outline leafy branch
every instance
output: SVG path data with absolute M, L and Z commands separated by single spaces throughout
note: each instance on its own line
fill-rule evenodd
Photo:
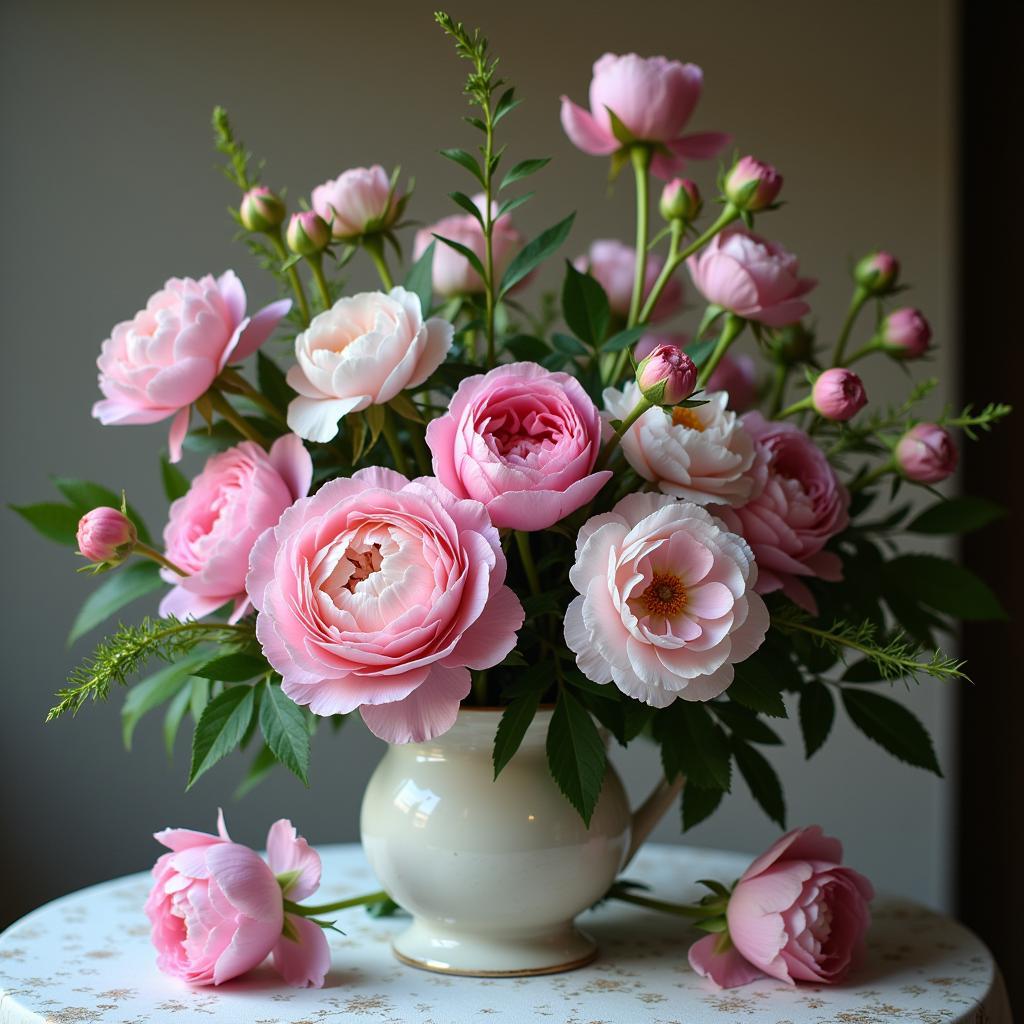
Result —
M 994 424 L 1011 413 L 1013 406 L 1003 403 L 989 403 L 977 415 L 973 411 L 973 404 L 966 405 L 958 416 L 951 416 L 948 409 L 937 421 L 940 426 L 952 427 L 962 429 L 969 438 L 976 440 L 978 436 L 975 428 L 989 432 Z
M 921 402 L 937 387 L 939 382 L 937 378 L 927 378 L 914 384 L 906 399 L 898 406 L 892 406 L 866 419 L 855 426 L 846 424 L 838 428 L 841 432 L 827 453 L 831 457 L 846 451 L 862 449 L 866 446 L 871 446 L 871 441 L 876 435 L 899 428 L 901 432 L 907 425 L 907 420 L 914 408 Z
M 249 164 L 252 159 L 252 153 L 244 148 L 241 142 L 235 138 L 226 108 L 218 105 L 213 109 L 212 122 L 216 149 L 227 158 L 222 170 L 226 177 L 243 191 L 247 191 L 258 182 L 258 176 L 249 176 Z

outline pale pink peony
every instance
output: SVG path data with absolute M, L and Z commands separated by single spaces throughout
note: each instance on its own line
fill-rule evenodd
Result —
M 456 497 L 473 498 L 485 504 L 494 526 L 530 531 L 546 529 L 593 499 L 612 474 L 608 471 L 593 473 L 601 442 L 601 416 L 581 385 L 568 374 L 550 372 L 533 363 L 519 362 L 497 367 L 486 374 L 463 379 L 445 415 L 429 423 L 425 437 L 432 453 L 434 474 Z
M 433 236 L 437 235 L 459 243 L 474 253 L 484 265 L 486 257 L 484 232 L 479 220 L 471 214 L 449 216 L 426 228 L 419 230 L 415 236 L 413 253 L 414 259 L 419 259 L 432 242 L 436 242 L 433 256 L 432 273 L 433 292 L 444 298 L 481 293 L 484 289 L 483 279 L 464 256 Z M 494 219 L 492 233 L 492 257 L 496 283 L 500 282 L 512 260 L 524 246 L 526 239 L 514 225 L 509 214 Z M 485 209 L 484 196 L 480 194 L 472 199 L 481 212 Z M 522 280 L 517 287 L 522 287 Z
M 842 564 L 837 554 L 823 550 L 826 542 L 848 526 L 849 495 L 819 447 L 797 425 L 765 420 L 760 413 L 752 412 L 743 417 L 743 426 L 757 443 L 761 457 L 753 472 L 763 480 L 763 487 L 744 507 L 717 510 L 728 527 L 746 538 L 754 552 L 759 568 L 757 591 L 762 594 L 781 589 L 786 596 L 813 615 L 817 612 L 816 601 L 801 577 L 814 577 L 830 581 L 842 580 Z
M 153 885 L 145 904 L 160 971 L 194 985 L 220 984 L 250 971 L 272 954 L 275 966 L 289 985 L 320 987 L 330 966 L 330 952 L 322 929 L 305 918 L 284 912 L 284 899 L 298 901 L 312 894 L 320 886 L 320 856 L 297 835 L 290 822 L 282 818 L 271 827 L 267 841 L 269 866 L 250 848 L 230 841 L 221 813 L 218 817 L 218 836 L 185 829 L 165 829 L 154 837 L 172 852 L 162 855 L 152 870 Z
M 727 953 L 714 952 L 720 936 L 711 934 L 695 943 L 689 951 L 689 961 L 694 970 L 720 987 L 731 988 L 768 976 L 792 984 L 798 980 L 827 985 L 842 981 L 859 955 L 870 920 L 869 904 L 875 890 L 864 876 L 842 864 L 842 843 L 824 835 L 818 825 L 790 831 L 751 864 L 732 892 L 726 912 L 732 948 Z
M 403 390 L 423 384 L 444 360 L 453 340 L 453 325 L 439 318 L 423 319 L 419 297 L 399 286 L 388 292 L 367 292 L 339 299 L 332 308 L 315 316 L 308 328 L 294 339 L 297 364 L 287 372 L 288 383 L 299 395 L 288 405 L 288 426 L 305 440 L 328 442 L 337 435 L 339 423 L 346 414 L 390 401 Z
M 746 412 L 757 401 L 757 364 L 753 357 L 745 353 L 734 355 L 727 352 L 722 358 L 709 378 L 706 387 L 707 391 L 724 391 L 728 393 L 728 407 L 739 413 Z
M 699 407 L 670 409 L 654 408 L 645 411 L 623 437 L 620 444 L 627 461 L 642 478 L 655 483 L 662 492 L 703 505 L 725 503 L 739 506 L 750 500 L 758 483 L 752 472 L 757 456 L 754 440 L 744 428 L 737 414 L 726 408 L 728 396 L 725 392 L 708 392 L 702 396 L 708 403 Z M 639 385 L 630 381 L 621 391 L 610 388 L 603 393 L 604 407 L 609 417 L 624 420 L 641 396 Z
M 797 258 L 779 245 L 741 228 L 734 227 L 723 231 L 687 261 L 692 280 L 707 301 L 741 317 L 775 327 L 791 324 L 806 315 L 811 309 L 802 297 L 815 286 L 816 280 L 799 277 L 799 264 Z
M 400 211 L 400 197 L 393 193 L 390 178 L 382 166 L 374 165 L 369 168 L 356 167 L 345 171 L 337 178 L 314 188 L 311 195 L 311 207 L 330 225 L 333 239 L 349 241 L 369 232 L 385 230 L 393 225 Z
M 420 742 L 442 734 L 453 725 L 462 699 L 470 692 L 470 669 L 483 670 L 499 663 L 513 648 L 525 615 L 517 598 L 504 583 L 506 564 L 497 532 L 480 502 L 456 498 L 432 477 L 411 481 L 389 469 L 373 468 L 326 483 L 314 496 L 300 500 L 255 544 L 246 588 L 259 613 L 256 630 L 268 661 L 282 675 L 284 693 L 321 716 L 359 710 L 372 733 L 392 743 Z
M 651 170 L 661 178 L 668 179 L 681 170 L 687 160 L 712 158 L 728 145 L 731 136 L 715 132 L 683 134 L 702 92 L 703 73 L 699 67 L 659 57 L 642 58 L 635 54 L 617 55 L 607 53 L 595 62 L 589 91 L 590 111 L 584 110 L 565 96 L 561 98 L 561 123 L 571 142 L 583 152 L 593 155 L 610 155 L 623 146 L 623 140 L 616 138 L 611 113 L 619 120 L 633 140 L 661 144 L 655 151 Z
M 162 574 L 167 581 L 176 585 L 161 601 L 160 615 L 201 618 L 230 601 L 236 602 L 230 622 L 239 620 L 251 607 L 245 588 L 249 556 L 260 534 L 277 523 L 282 513 L 298 499 L 307 495 L 312 480 L 313 462 L 298 436 L 290 434 L 276 440 L 268 453 L 250 440 L 211 457 L 185 494 L 171 505 L 164 537 L 167 558 L 188 574 L 185 578 L 165 569 Z
M 938 424 L 920 423 L 904 434 L 897 445 L 895 453 L 896 461 L 903 475 L 912 481 L 931 484 L 938 483 L 952 475 L 958 464 L 958 450 L 949 432 Z
M 226 365 L 244 360 L 261 346 L 291 307 L 289 299 L 270 304 L 250 318 L 246 316 L 246 292 L 235 274 L 230 270 L 216 279 L 208 275 L 199 280 L 171 278 L 131 320 L 117 324 L 103 346 L 98 362 L 100 387 L 106 398 L 95 403 L 91 414 L 105 425 L 154 423 L 173 416 L 169 437 L 171 462 L 178 462 L 187 430 L 191 404 L 203 395 Z
M 98 507 L 85 514 L 80 520 L 77 528 L 76 537 L 80 553 L 91 562 L 116 564 L 128 557 L 138 540 L 137 530 L 129 518 L 118 509 L 111 507 Z
M 633 291 L 636 262 L 636 249 L 616 240 L 602 239 L 592 243 L 587 253 L 574 260 L 574 265 L 579 271 L 590 273 L 602 286 L 608 298 L 611 311 L 623 317 L 628 315 Z M 674 277 L 667 282 L 652 311 L 649 321 L 656 322 L 669 318 L 682 308 L 683 300 L 682 283 Z M 655 253 L 650 253 L 646 262 L 645 275 L 644 298 L 648 295 L 664 265 L 663 257 Z
M 758 573 L 749 546 L 699 506 L 661 494 L 635 493 L 624 497 L 610 513 L 593 517 L 580 529 L 570 580 L 580 596 L 572 600 L 565 617 L 565 639 L 583 673 L 595 683 L 614 682 L 621 691 L 654 707 L 666 707 L 677 698 L 706 702 L 724 692 L 733 680 L 734 664 L 747 659 L 760 647 L 770 623 L 764 602 L 752 589 Z
M 812 390 L 812 401 L 815 411 L 824 418 L 834 421 L 843 422 L 849 420 L 861 410 L 868 401 L 865 389 L 859 376 L 852 371 L 841 367 L 834 367 L 823 371 L 815 381 Z

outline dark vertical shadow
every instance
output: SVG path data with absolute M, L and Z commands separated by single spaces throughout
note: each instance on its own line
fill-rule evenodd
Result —
M 964 493 L 989 496 L 1007 506 L 1011 515 L 999 524 L 963 539 L 963 561 L 994 586 L 1009 614 L 1008 623 L 968 623 L 963 632 L 963 648 L 975 686 L 961 690 L 958 719 L 960 768 L 956 882 L 958 915 L 988 943 L 1002 967 L 1017 1014 L 1024 1014 L 1024 817 L 1024 567 L 1024 540 L 1017 534 L 1024 522 L 1024 387 L 1024 325 L 1021 314 L 1024 286 L 1022 123 L 1024 99 L 1020 42 L 1024 28 L 1024 4 L 1016 0 L 961 0 L 959 38 L 961 71 L 959 276 L 951 285 L 960 291 L 959 336 L 961 397 L 980 406 L 993 399 L 1015 404 L 1015 416 L 977 443 L 964 442 Z

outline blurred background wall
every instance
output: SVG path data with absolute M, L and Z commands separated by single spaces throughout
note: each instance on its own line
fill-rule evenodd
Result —
M 166 427 L 102 428 L 89 417 L 99 344 L 114 323 L 129 317 L 168 276 L 239 270 L 253 304 L 272 298 L 272 286 L 233 239 L 225 206 L 237 198 L 215 168 L 207 121 L 213 103 L 225 104 L 248 146 L 267 158 L 265 181 L 297 198 L 346 167 L 381 162 L 417 179 L 409 215 L 428 222 L 453 210 L 444 194 L 467 183 L 435 150 L 472 142 L 459 92 L 465 70 L 431 20 L 432 2 L 394 0 L 386 5 L 310 0 L 289 12 L 270 2 L 4 2 L 0 8 L 0 87 L 3 387 L 3 498 L 16 504 L 49 499 L 49 475 L 83 476 L 126 491 L 158 530 L 165 516 L 155 452 L 165 443 Z M 585 101 L 592 61 L 608 48 L 692 60 L 705 68 L 705 92 L 693 128 L 730 130 L 741 148 L 775 163 L 785 174 L 784 209 L 763 219 L 760 227 L 800 254 L 804 270 L 822 280 L 812 299 L 820 334 L 832 340 L 849 295 L 848 267 L 855 257 L 881 245 L 897 253 L 941 344 L 935 371 L 949 376 L 956 350 L 952 289 L 954 70 L 952 0 L 861 0 L 857 5 L 809 0 L 708 2 L 600 4 L 460 3 L 451 13 L 484 28 L 526 103 L 506 123 L 512 158 L 553 155 L 519 221 L 531 235 L 576 207 L 579 216 L 565 256 L 581 251 L 594 236 L 631 238 L 633 199 L 627 178 L 609 191 L 604 162 L 575 152 L 558 126 L 558 95 Z M 162 751 L 159 714 L 142 722 L 130 756 L 121 748 L 118 693 L 108 706 L 87 706 L 76 720 L 42 725 L 53 692 L 97 636 L 65 649 L 67 626 L 93 583 L 74 573 L 75 559 L 5 513 L 4 692 L 0 721 L 0 925 L 45 900 L 97 880 L 149 866 L 158 851 L 148 834 L 168 824 L 208 828 L 224 804 L 236 838 L 259 844 L 270 821 L 287 814 L 317 844 L 357 838 L 359 799 L 381 747 L 358 723 L 315 741 L 311 791 L 281 772 L 237 804 L 231 795 L 244 770 L 243 759 L 224 761 L 184 795 L 187 754 L 184 734 L 171 764 Z M 840 719 L 834 740 L 807 765 L 796 728 L 785 722 L 786 749 L 770 755 L 785 781 L 791 824 L 818 822 L 845 840 L 849 860 L 883 886 L 943 907 L 949 903 L 952 785 L 895 762 Z M 778 833 L 738 783 L 717 816 L 685 837 L 689 843 L 756 851 Z M 899 693 L 930 727 L 948 776 L 957 772 L 950 740 L 952 693 L 928 682 Z M 637 797 L 652 784 L 659 770 L 654 752 L 637 747 L 617 759 Z M 876 363 L 865 374 L 874 401 L 901 396 L 907 381 L 891 364 Z M 690 169 L 710 196 L 716 168 L 706 163 Z M 679 842 L 678 818 L 669 817 L 656 838 Z M 352 288 L 374 281 L 359 259 L 351 275 Z

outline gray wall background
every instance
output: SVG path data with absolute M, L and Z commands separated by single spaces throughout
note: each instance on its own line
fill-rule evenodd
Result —
M 213 103 L 225 103 L 249 147 L 268 158 L 265 180 L 297 197 L 349 165 L 398 163 L 418 181 L 410 216 L 428 222 L 452 210 L 444 193 L 467 184 L 435 150 L 472 143 L 459 92 L 464 69 L 431 21 L 432 3 L 404 0 L 381 4 L 306 2 L 291 12 L 266 2 L 5 2 L 0 8 L 0 129 L 4 142 L 2 203 L 3 497 L 8 503 L 47 500 L 50 474 L 81 476 L 126 489 L 159 531 L 164 517 L 155 453 L 165 442 L 165 426 L 105 429 L 89 418 L 99 343 L 116 321 L 129 317 L 166 277 L 238 269 L 254 303 L 272 298 L 271 287 L 233 238 L 223 207 L 236 197 L 213 166 L 207 121 Z M 632 193 L 627 179 L 609 194 L 603 162 L 575 152 L 558 127 L 558 95 L 585 100 L 591 62 L 605 50 L 663 53 L 703 65 L 707 87 L 693 127 L 733 131 L 739 147 L 776 163 L 785 175 L 785 208 L 761 226 L 801 255 L 804 269 L 822 280 L 812 299 L 823 337 L 832 338 L 848 297 L 847 267 L 854 257 L 880 245 L 897 252 L 942 345 L 936 369 L 948 378 L 952 360 L 953 61 L 951 0 L 864 0 L 856 4 L 806 0 L 661 3 L 637 0 L 625 7 L 521 0 L 514 4 L 460 3 L 452 13 L 484 27 L 526 104 L 506 122 L 512 159 L 551 154 L 556 159 L 535 181 L 541 195 L 518 218 L 531 234 L 577 207 L 571 253 L 598 236 L 632 237 Z M 281 772 L 238 804 L 230 796 L 244 769 L 241 758 L 224 762 L 184 795 L 187 750 L 182 738 L 170 765 L 162 752 L 159 714 L 141 724 L 130 756 L 121 748 L 118 693 L 107 706 L 88 706 L 76 720 L 42 725 L 52 695 L 90 640 L 65 650 L 66 627 L 91 586 L 68 551 L 49 544 L 5 512 L 4 693 L 0 723 L 0 923 L 66 890 L 150 865 L 158 851 L 148 834 L 168 824 L 209 828 L 221 803 L 237 838 L 259 844 L 270 821 L 287 814 L 315 844 L 356 839 L 360 795 L 381 748 L 359 725 L 316 741 L 311 791 Z M 818 822 L 845 840 L 849 859 L 882 886 L 945 906 L 949 890 L 952 785 L 895 762 L 840 720 L 833 741 L 807 766 L 791 722 L 782 728 L 792 745 L 772 757 L 786 784 L 791 825 Z M 721 811 L 685 838 L 689 843 L 757 851 L 778 833 L 738 784 Z M 948 776 L 956 772 L 950 742 L 951 692 L 929 682 L 904 696 L 933 732 Z M 615 758 L 638 797 L 659 772 L 654 752 L 637 746 Z M 873 398 L 898 397 L 906 384 L 897 370 L 876 363 L 865 376 Z M 692 168 L 708 196 L 713 192 L 714 167 Z M 671 817 L 656 838 L 679 841 L 678 820 Z M 352 287 L 373 282 L 366 266 L 356 261 Z

